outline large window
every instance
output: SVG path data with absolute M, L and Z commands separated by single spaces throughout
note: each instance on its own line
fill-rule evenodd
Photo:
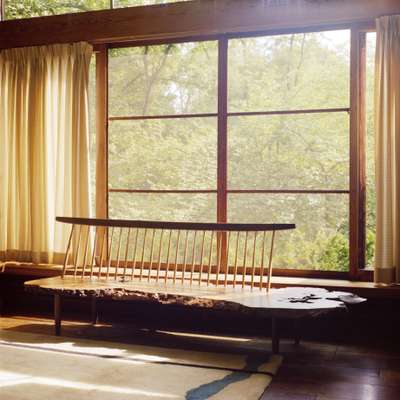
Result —
M 218 64 L 217 41 L 114 49 L 109 52 L 109 179 L 109 217 L 139 219 L 193 221 L 215 221 L 217 205 L 217 99 Z
M 115 48 L 109 50 L 108 204 L 110 217 L 165 220 L 234 222 L 269 222 L 296 223 L 298 229 L 280 238 L 276 267 L 289 269 L 349 271 L 350 257 L 350 183 L 351 179 L 350 78 L 350 30 L 331 31 L 255 37 L 224 38 L 217 41 L 211 41 Z
M 328 32 L 294 34 L 229 40 L 228 86 L 228 214 L 230 222 L 295 222 L 298 228 L 280 242 L 277 266 L 284 268 L 334 270 L 347 271 L 349 266 L 349 124 L 350 30 Z
M 102 60 L 96 67 L 107 79 L 91 81 L 91 93 L 101 94 L 99 105 L 92 104 L 91 132 L 97 120 L 99 142 L 91 141 L 92 161 L 96 151 L 97 165 L 92 162 L 91 171 L 96 191 L 96 206 L 99 217 L 184 221 L 257 222 L 296 223 L 298 229 L 280 236 L 275 267 L 308 271 L 333 271 L 331 275 L 359 277 L 362 269 L 372 266 L 375 231 L 374 153 L 373 128 L 374 33 L 363 31 L 356 25 L 337 30 L 267 35 L 235 34 L 209 36 L 202 41 L 159 40 L 156 44 L 115 43 L 98 47 Z M 61 1 L 39 0 L 1 0 L 7 19 L 176 2 L 171 0 L 97 0 Z M 100 180 L 94 181 L 95 171 Z

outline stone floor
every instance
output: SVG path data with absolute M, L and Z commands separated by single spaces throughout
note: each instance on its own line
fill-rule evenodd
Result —
M 393 351 L 393 345 L 378 344 L 356 345 L 303 341 L 298 347 L 291 341 L 284 340 L 282 344 L 283 364 L 278 374 L 263 395 L 261 400 L 400 400 L 400 350 Z M 64 322 L 62 335 L 66 336 L 90 338 L 116 342 L 144 344 L 212 351 L 247 353 L 252 352 L 264 352 L 272 346 L 268 339 L 232 337 L 220 337 L 210 336 L 205 346 L 204 339 L 199 340 L 198 335 L 173 332 L 139 329 L 132 325 L 104 324 L 93 327 L 84 322 Z M 0 318 L 0 328 L 4 329 L 36 333 L 53 334 L 53 324 L 51 319 L 12 315 Z

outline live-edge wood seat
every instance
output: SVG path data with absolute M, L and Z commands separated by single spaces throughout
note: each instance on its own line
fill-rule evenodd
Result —
M 306 298 L 310 296 L 310 289 L 302 288 L 271 289 L 272 259 L 276 232 L 295 228 L 295 224 L 242 224 L 186 223 L 143 221 L 90 219 L 58 217 L 59 222 L 73 224 L 68 242 L 62 276 L 36 280 L 24 283 L 27 291 L 54 295 L 55 331 L 59 336 L 61 327 L 61 298 L 69 296 L 92 299 L 94 322 L 96 318 L 96 298 L 115 300 L 141 300 L 166 304 L 174 304 L 259 313 L 272 318 L 274 327 L 276 318 L 300 318 L 307 315 L 317 315 L 345 305 L 346 294 L 329 292 L 323 289 L 312 289 L 312 301 L 290 301 L 291 298 Z M 278 352 L 279 337 L 273 329 L 273 351 Z
M 336 301 L 341 301 L 340 297 L 347 295 L 341 292 L 330 292 L 324 289 L 312 289 L 313 293 L 319 295 L 320 299 L 318 303 L 299 302 L 287 303 L 288 297 L 297 298 L 309 292 L 307 288 L 299 288 L 273 289 L 268 294 L 264 291 L 253 290 L 248 286 L 243 287 L 191 286 L 184 286 L 158 282 L 140 282 L 130 281 L 124 282 L 101 280 L 84 280 L 74 277 L 56 277 L 31 281 L 25 284 L 27 288 L 39 293 L 85 298 L 100 298 L 114 300 L 141 300 L 166 304 L 174 304 L 194 306 L 209 308 L 223 308 L 227 310 L 244 311 L 258 311 L 266 316 L 278 316 L 282 318 L 300 318 L 304 316 L 317 315 L 338 307 Z

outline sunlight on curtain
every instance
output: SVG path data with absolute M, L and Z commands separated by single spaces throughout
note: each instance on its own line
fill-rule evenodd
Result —
M 42 263 L 62 263 L 62 253 L 65 249 L 68 232 L 65 227 L 55 221 L 56 215 L 77 216 L 89 216 L 89 202 L 88 76 L 92 47 L 85 43 L 13 49 L 0 52 L 0 260 Z
M 400 16 L 387 16 L 377 19 L 376 77 L 375 87 L 376 181 L 376 234 L 375 281 L 381 283 L 400 282 Z

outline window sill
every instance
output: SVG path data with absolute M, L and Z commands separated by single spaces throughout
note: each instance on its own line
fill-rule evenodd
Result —
M 23 276 L 42 277 L 50 277 L 57 276 L 61 275 L 63 267 L 62 265 L 46 264 L 20 263 L 21 262 L 5 262 L 5 265 L 0 268 L 0 272 L 6 274 Z
M 279 276 L 275 271 L 272 280 L 272 286 L 277 288 L 282 287 L 294 286 L 313 287 L 321 287 L 330 290 L 347 291 L 369 299 L 376 298 L 389 298 L 393 299 L 400 298 L 400 286 L 377 284 L 373 282 L 361 281 L 354 281 L 336 277 L 337 273 L 332 273 L 333 278 L 306 277 L 296 276 Z M 61 275 L 63 265 L 42 264 L 36 265 L 29 263 L 6 262 L 3 274 L 31 277 L 51 277 Z M 321 271 L 309 271 L 316 274 L 321 274 Z M 298 273 L 307 271 L 294 270 Z M 286 270 L 286 274 L 293 272 Z M 372 271 L 364 271 L 370 273 Z

